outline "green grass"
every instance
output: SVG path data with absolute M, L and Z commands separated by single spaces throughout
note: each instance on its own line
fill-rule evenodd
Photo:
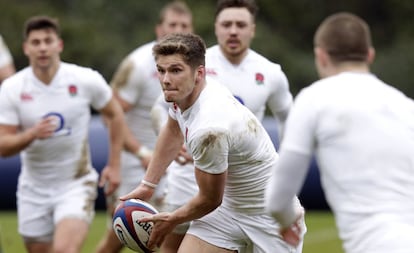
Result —
M 341 243 L 338 238 L 332 214 L 329 212 L 320 212 L 310 211 L 305 215 L 308 231 L 305 238 L 303 253 L 342 253 Z M 24 246 L 20 237 L 17 232 L 17 225 L 16 212 L 10 211 L 0 211 L 0 234 L 1 244 L 3 251 L 0 250 L 1 253 L 21 253 L 25 252 Z M 100 211 L 97 214 L 91 227 L 91 230 L 83 249 L 82 253 L 93 253 L 97 243 L 103 235 L 106 225 L 106 218 L 104 212 Z M 132 253 L 133 251 L 125 249 L 121 253 Z

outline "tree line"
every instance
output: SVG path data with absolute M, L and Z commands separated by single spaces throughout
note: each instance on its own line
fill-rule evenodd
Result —
M 313 58 L 313 34 L 319 24 L 326 16 L 339 11 L 347 11 L 357 14 L 366 20 L 371 28 L 377 58 L 372 67 L 372 72 L 390 84 L 400 89 L 414 99 L 414 87 L 411 83 L 411 63 L 414 63 L 414 31 L 411 24 L 411 17 L 414 12 L 414 2 L 409 0 L 339 0 L 335 1 L 325 0 L 295 0 L 291 1 L 273 0 L 257 0 L 259 8 L 256 36 L 251 47 L 281 65 L 288 77 L 293 95 L 317 79 Z M 21 49 L 23 24 L 26 19 L 33 15 L 49 15 L 60 19 L 65 47 L 62 60 L 97 69 L 109 81 L 121 59 L 138 46 L 155 39 L 154 30 L 160 8 L 169 1 L 165 0 L 51 0 L 0 0 L 0 32 L 7 43 L 13 55 L 17 69 L 27 66 L 27 60 Z M 187 4 L 193 10 L 195 31 L 205 39 L 207 46 L 215 45 L 214 26 L 214 18 L 215 0 L 186 0 Z

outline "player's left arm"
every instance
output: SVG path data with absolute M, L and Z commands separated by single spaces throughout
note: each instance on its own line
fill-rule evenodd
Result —
M 304 214 L 304 210 L 296 196 L 299 192 L 305 180 L 311 159 L 311 156 L 292 151 L 282 150 L 277 164 L 276 165 L 266 191 L 266 198 L 265 202 L 267 211 L 280 223 L 281 227 L 280 233 L 288 243 L 296 246 L 300 241 L 304 231 L 301 231 L 301 224 Z
M 104 169 L 101 174 L 100 186 L 102 187 L 107 181 L 108 183 L 107 187 L 105 190 L 105 194 L 110 194 L 119 186 L 120 182 L 120 159 L 122 147 L 123 146 L 125 123 L 124 118 L 124 114 L 119 104 L 112 96 L 108 103 L 101 109 L 98 111 L 106 118 L 109 135 L 110 144 L 109 149 L 109 156 L 108 160 L 107 165 Z
M 293 97 L 290 91 L 289 87 L 289 83 L 287 78 L 285 74 L 280 70 L 278 75 L 273 79 L 271 84 L 272 86 L 272 91 L 267 101 L 267 105 L 275 118 L 278 122 L 278 135 L 280 141 L 284 131 L 285 123 L 292 105 L 293 103 Z

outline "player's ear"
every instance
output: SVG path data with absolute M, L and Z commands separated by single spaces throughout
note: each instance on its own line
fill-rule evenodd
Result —
M 201 65 L 199 66 L 198 66 L 195 72 L 195 82 L 196 84 L 200 82 L 201 80 L 205 78 L 205 66 Z
M 327 65 L 329 61 L 329 56 L 325 50 L 323 48 L 319 47 L 315 47 L 314 49 L 315 61 L 316 65 L 321 66 L 323 66 L 322 67 Z
M 375 58 L 375 49 L 371 47 L 370 47 L 368 51 L 367 58 L 367 62 L 368 64 L 372 64 Z
M 61 39 L 59 39 L 59 44 L 60 52 L 62 52 L 64 48 L 64 41 Z

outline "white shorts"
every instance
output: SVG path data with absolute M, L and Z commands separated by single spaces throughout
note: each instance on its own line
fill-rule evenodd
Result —
M 296 247 L 292 247 L 283 240 L 278 232 L 280 227 L 270 216 L 263 214 L 257 214 L 257 215 L 237 213 L 221 206 L 207 215 L 192 222 L 187 233 L 195 236 L 213 245 L 230 250 L 236 250 L 240 253 L 254 252 L 255 253 L 268 253 L 272 252 L 283 253 L 302 252 L 302 242 L 300 246 Z
M 18 219 L 18 229 L 20 234 L 24 237 L 43 237 L 52 235 L 56 224 L 64 218 L 79 218 L 91 224 L 95 213 L 94 207 L 97 194 L 98 173 L 93 169 L 90 173 L 78 179 L 65 183 L 59 183 L 48 185 L 39 186 L 26 180 L 19 180 L 17 195 Z

